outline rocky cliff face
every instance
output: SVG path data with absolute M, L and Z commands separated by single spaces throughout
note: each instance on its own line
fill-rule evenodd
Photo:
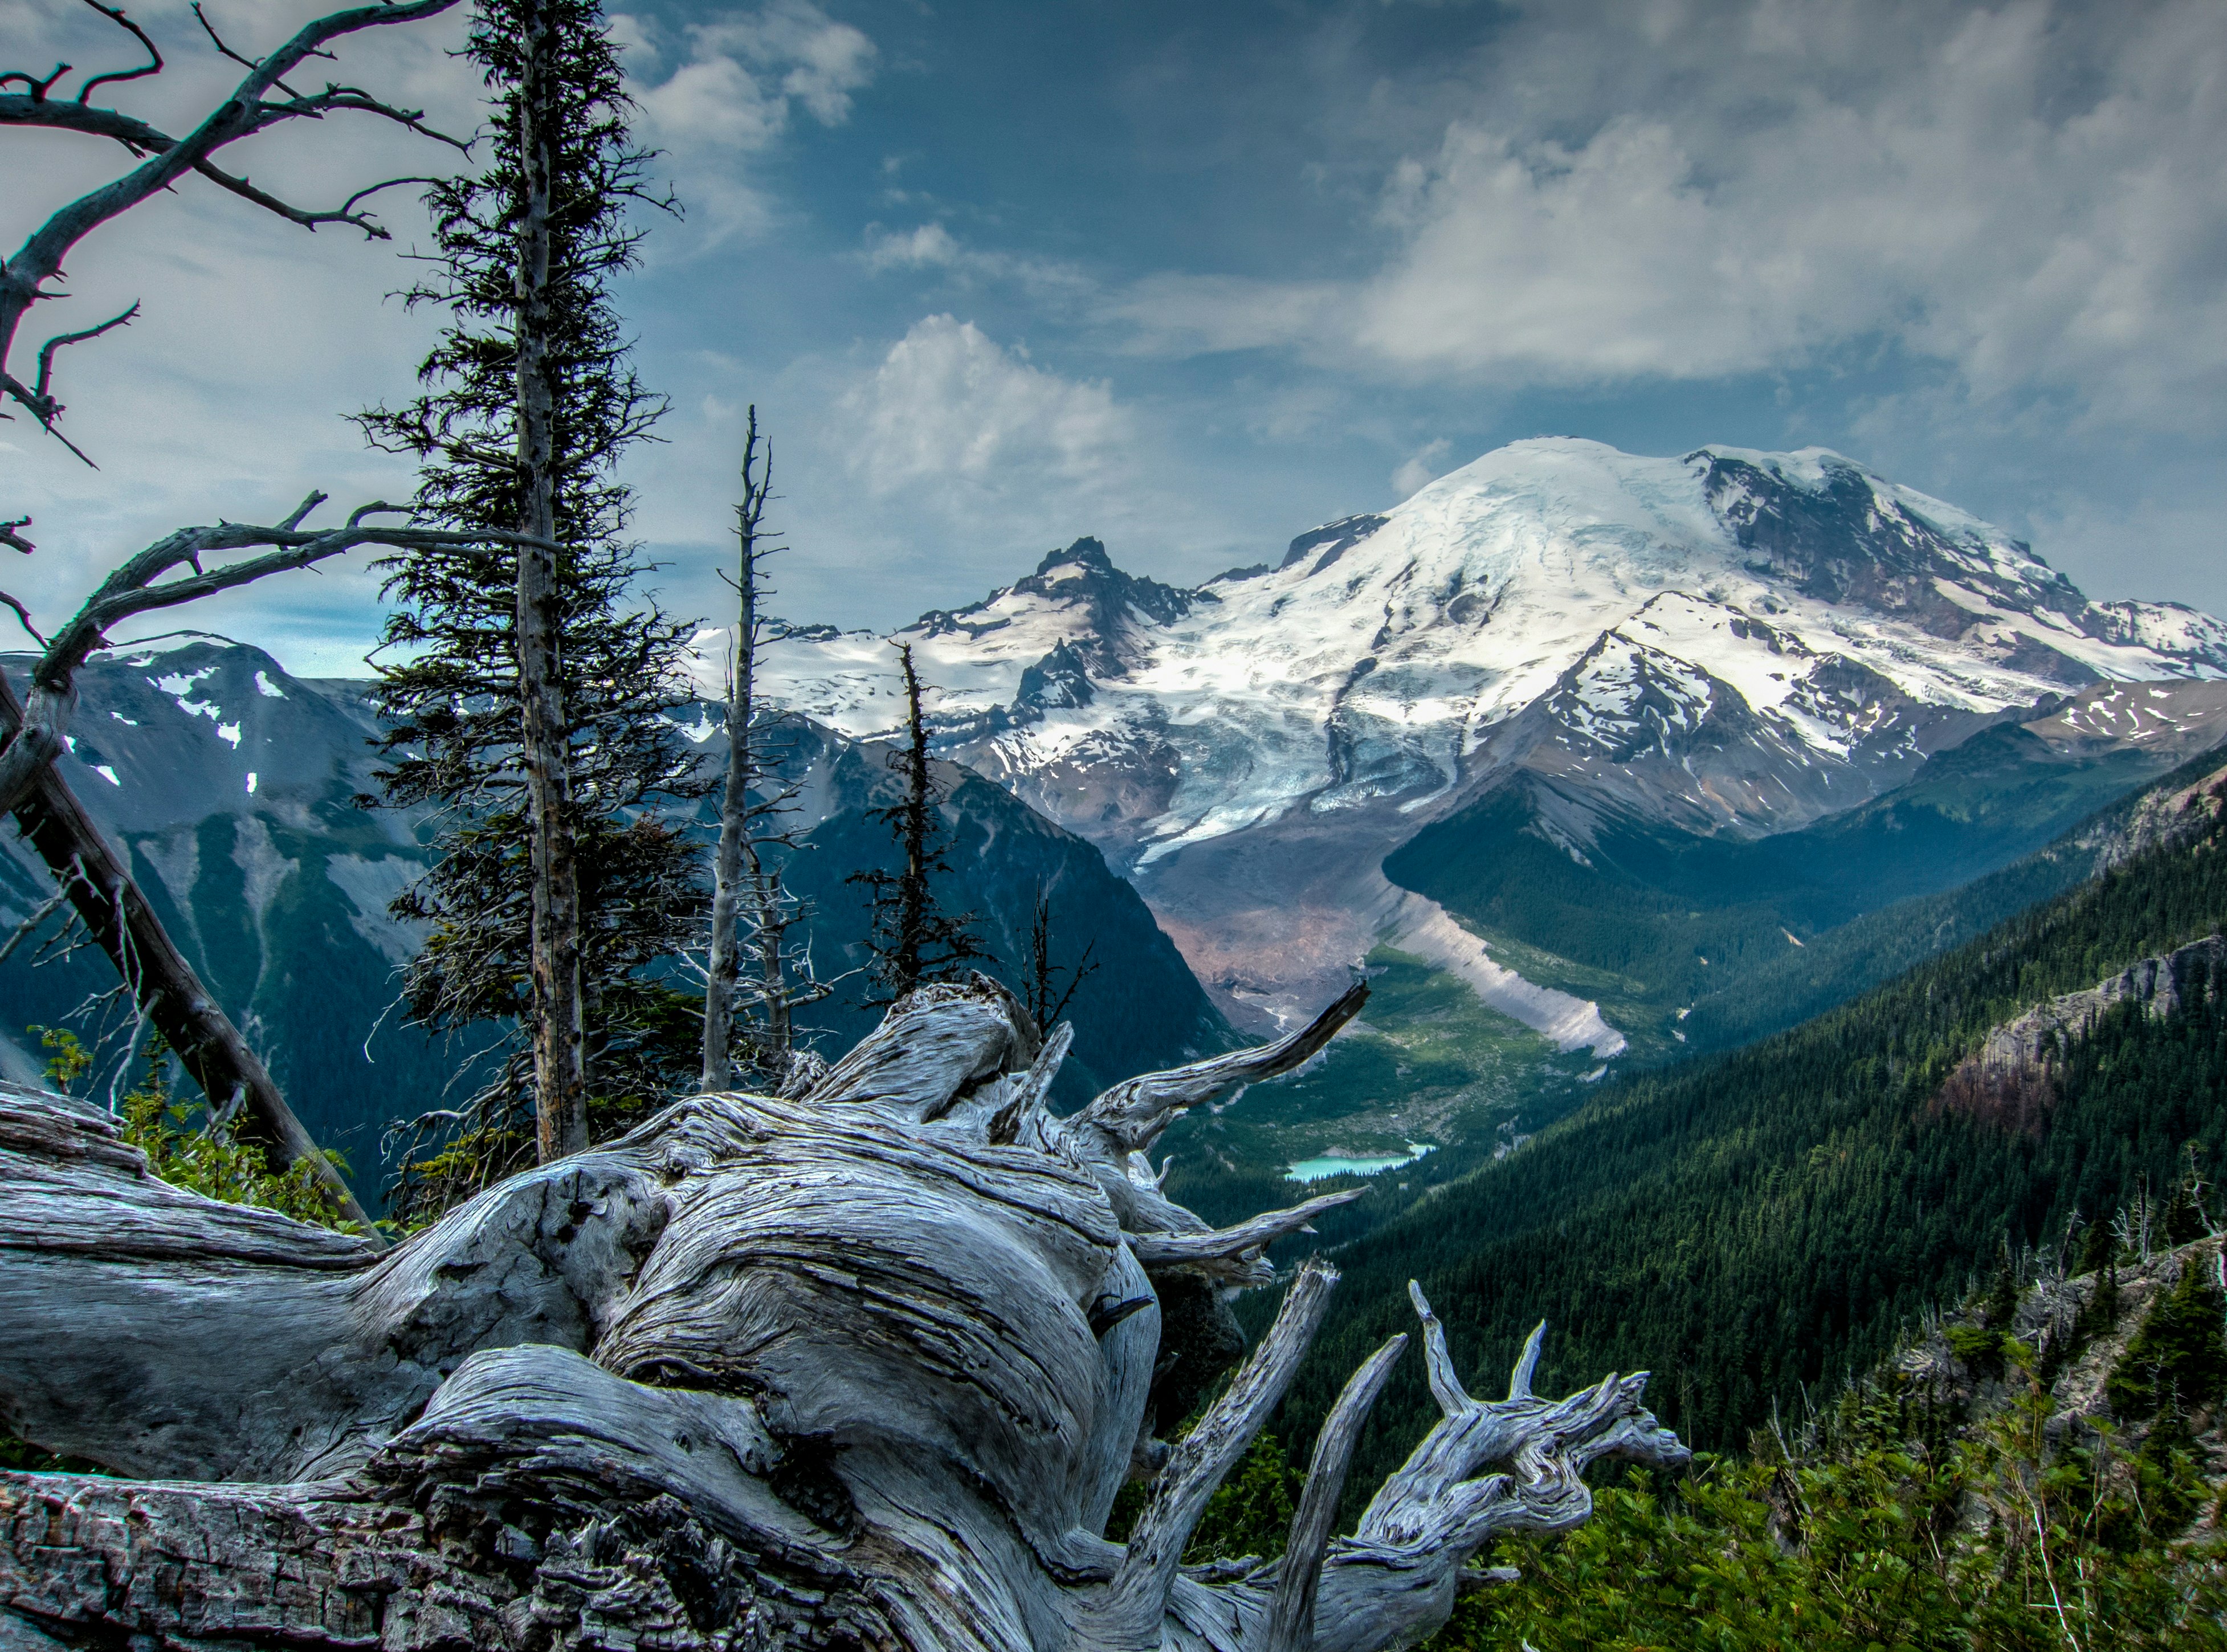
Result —
M 1962 1418 L 1967 1427 L 2002 1412 L 2030 1394 L 2037 1381 L 2052 1402 L 2045 1430 L 2051 1446 L 2096 1444 L 2099 1429 L 2111 1429 L 2116 1451 L 2106 1454 L 2102 1472 L 2131 1481 L 2134 1462 L 2159 1419 L 2157 1413 L 2124 1416 L 2125 1376 L 2145 1377 L 2138 1342 L 2155 1311 L 2192 1272 L 2196 1286 L 2227 1289 L 2220 1238 L 2211 1235 L 2176 1245 L 2160 1239 L 2137 1246 L 2108 1266 L 2069 1278 L 2049 1259 L 2035 1259 L 2033 1276 L 2018 1290 L 2011 1313 L 1996 1324 L 1975 1303 L 1930 1321 L 1886 1369 L 1889 1379 Z M 2187 1443 L 2216 1493 L 2227 1480 L 2227 1411 L 2215 1396 L 2170 1419 L 2189 1427 Z M 2007 1362 L 2001 1337 L 2013 1337 L 2031 1353 L 2032 1368 L 2020 1371 Z M 2217 1511 L 2207 1508 L 2200 1529 L 2217 1530 Z M 2114 1404 L 2113 1377 L 2122 1377 L 2122 1400 Z
M 2121 1005 L 2134 1005 L 2155 1019 L 2166 1019 L 2179 1013 L 2190 992 L 2201 990 L 2227 959 L 2227 937 L 2211 934 L 2167 954 L 2141 960 L 2093 987 L 2058 996 L 1991 1030 L 1975 1059 L 1982 1072 L 2000 1075 L 2042 1068 L 2069 1044 L 2084 1036 L 2104 1014 Z

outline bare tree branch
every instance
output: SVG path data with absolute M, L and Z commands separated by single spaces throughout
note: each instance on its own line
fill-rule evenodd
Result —
M 28 609 L 20 600 L 3 591 L 0 591 L 0 603 L 13 610 L 24 630 L 44 647 L 47 641 L 38 631 L 31 621 Z
M 1358 1434 L 1407 1341 L 1405 1334 L 1395 1335 L 1352 1375 L 1321 1428 L 1292 1525 L 1270 1612 L 1263 1652 L 1308 1652 L 1315 1639 L 1314 1608 L 1333 1523 Z
M 89 77 L 80 86 L 75 102 L 86 105 L 94 88 L 104 84 L 127 81 L 159 73 L 163 67 L 163 60 L 153 42 L 139 26 L 129 20 L 123 10 L 101 4 L 99 0 L 86 0 L 87 4 L 131 34 L 149 54 L 149 63 L 127 71 L 111 72 Z
M 33 393 L 35 399 L 58 414 L 62 410 L 51 398 L 50 388 L 54 356 L 57 350 L 70 345 L 96 338 L 118 327 L 127 324 L 138 316 L 140 306 L 136 300 L 124 312 L 88 328 L 57 335 L 47 341 L 39 350 L 36 381 Z
M 1109 1645 L 1152 1645 L 1164 1621 L 1184 1550 L 1209 1500 L 1279 1404 L 1325 1313 L 1338 1272 L 1319 1259 L 1310 1259 L 1297 1273 L 1270 1330 L 1200 1420 L 1176 1445 L 1154 1482 L 1145 1508 L 1136 1522 L 1105 1602 Z
M 1094 1132 L 1103 1138 L 1107 1147 L 1122 1153 L 1147 1151 L 1170 1122 L 1189 1107 L 1208 1102 L 1246 1085 L 1287 1072 L 1305 1062 L 1358 1012 L 1369 993 L 1366 982 L 1357 982 L 1305 1028 L 1273 1044 L 1224 1055 L 1170 1071 L 1144 1075 L 1107 1090 L 1068 1123 L 1070 1133 Z
M 15 950 L 19 944 L 37 930 L 54 912 L 67 903 L 69 896 L 67 889 L 64 888 L 42 903 L 14 930 L 4 943 L 0 943 L 0 962 L 3 962 Z
M 261 66 L 258 61 L 247 58 L 230 47 L 222 38 L 208 18 L 200 0 L 195 0 L 190 10 L 211 42 L 222 56 L 252 71 Z M 290 96 L 300 96 L 281 81 L 277 83 L 281 90 L 286 91 Z M 321 50 L 316 55 L 330 59 L 334 54 Z
M 345 112 L 373 114 L 465 150 L 469 142 L 433 131 L 421 112 L 387 105 L 361 88 L 338 85 L 304 97 L 286 86 L 284 78 L 312 56 L 330 56 L 327 43 L 364 29 L 414 22 L 449 10 L 459 0 L 401 0 L 348 8 L 308 22 L 278 49 L 249 65 L 248 73 L 227 98 L 184 137 L 175 138 L 117 111 L 96 109 L 87 101 L 93 86 L 159 73 L 163 65 L 150 40 L 118 9 L 86 2 L 137 37 L 151 55 L 147 66 L 91 77 L 73 102 L 58 103 L 49 95 L 68 65 L 43 78 L 19 70 L 0 72 L 0 87 L 21 82 L 24 93 L 0 93 L 0 124 L 48 126 L 112 138 L 145 160 L 125 175 L 74 199 L 48 216 L 0 268 L 0 392 L 88 464 L 92 461 L 54 427 L 63 409 L 50 386 L 51 353 L 61 344 L 95 335 L 106 328 L 60 337 L 43 346 L 35 384 L 28 385 L 7 367 L 22 322 L 36 303 L 63 296 L 53 289 L 71 249 L 91 231 L 197 172 L 265 209 L 310 229 L 327 222 L 344 222 L 376 239 L 386 232 L 354 207 L 367 192 L 358 192 L 335 214 L 297 209 L 212 164 L 220 150 L 286 121 Z M 217 40 L 218 48 L 238 62 L 249 62 Z
M 1184 1267 L 1231 1284 L 1259 1285 L 1274 1277 L 1262 1253 L 1268 1244 L 1292 1233 L 1308 1231 L 1312 1217 L 1360 1198 L 1367 1190 L 1356 1188 L 1319 1196 L 1297 1207 L 1264 1213 L 1226 1229 L 1190 1232 L 1136 1234 L 1130 1243 L 1146 1270 Z
M 0 813 L 18 807 L 40 775 L 61 752 L 75 701 L 74 675 L 95 649 L 105 645 L 108 628 L 138 614 L 177 606 L 280 572 L 312 565 L 367 543 L 397 548 L 519 543 L 524 535 L 495 532 L 466 533 L 411 527 L 385 527 L 366 523 L 365 518 L 402 509 L 379 501 L 361 507 L 341 527 L 319 533 L 305 532 L 298 526 L 325 496 L 315 493 L 278 527 L 230 524 L 181 529 L 129 559 L 112 572 L 46 646 L 31 677 L 33 685 L 20 727 L 0 755 Z M 207 552 L 260 546 L 278 547 L 261 556 L 204 571 L 200 558 Z M 185 577 L 163 578 L 182 565 L 195 571 Z
M 392 239 L 391 233 L 371 216 L 354 212 L 356 203 L 380 191 L 405 183 L 430 183 L 437 181 L 428 176 L 407 176 L 387 179 L 355 192 L 337 209 L 328 211 L 298 208 L 258 188 L 245 177 L 234 177 L 204 162 L 195 170 L 227 190 L 291 222 L 313 231 L 323 224 L 342 224 L 361 230 L 369 239 Z

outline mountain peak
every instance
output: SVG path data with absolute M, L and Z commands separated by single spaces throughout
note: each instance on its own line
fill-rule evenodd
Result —
M 1047 553 L 1036 569 L 1036 576 L 1041 578 L 1064 566 L 1072 565 L 1091 572 L 1111 575 L 1117 571 L 1102 542 L 1094 536 L 1082 536 L 1063 550 L 1056 550 Z
M 1381 514 L 1361 513 L 1334 520 L 1293 539 L 1277 570 L 1287 569 L 1312 552 L 1321 552 L 1310 572 L 1318 572 L 1334 563 L 1345 550 L 1384 526 L 1388 519 Z
M 1273 825 L 1435 807 L 1522 762 L 1640 813 L 1742 832 L 1785 828 L 1858 802 L 1988 720 L 2103 679 L 2227 676 L 2227 626 L 2208 616 L 2138 603 L 2098 607 L 2004 530 L 1822 447 L 1775 454 L 1719 444 L 1653 457 L 1574 437 L 1538 437 L 1486 453 L 1382 512 L 1347 516 L 1298 535 L 1276 566 L 1243 568 L 1188 591 L 1120 571 L 1096 537 L 1081 538 L 981 603 L 912 627 L 950 752 L 991 771 L 1140 870 L 1209 839 Z M 839 639 L 814 647 L 786 642 L 769 690 L 861 736 L 887 726 L 886 663 Z

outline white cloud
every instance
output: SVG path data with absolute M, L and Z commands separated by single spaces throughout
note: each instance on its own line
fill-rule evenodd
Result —
M 1398 497 L 1403 500 L 1422 488 L 1450 468 L 1442 463 L 1452 450 L 1452 442 L 1441 437 L 1427 443 L 1409 456 L 1392 473 L 1390 482 Z
M 688 59 L 662 81 L 641 86 L 636 93 L 658 142 L 675 150 L 753 152 L 765 148 L 787 130 L 794 105 L 801 105 L 823 126 L 842 125 L 852 114 L 852 94 L 871 84 L 877 52 L 871 40 L 853 26 L 833 20 L 809 0 L 775 0 L 758 10 L 686 28 Z M 630 32 L 661 53 L 661 46 L 638 19 L 629 19 Z
M 1350 287 L 1330 282 L 1292 282 L 1241 277 L 1165 272 L 1140 278 L 1099 306 L 1101 318 L 1128 328 L 1128 348 L 1143 354 L 1213 354 L 1293 344 L 1337 350 L 1336 341 L 1350 335 L 1354 293 Z
M 873 272 L 914 271 L 939 275 L 955 289 L 972 289 L 985 284 L 1002 284 L 1016 289 L 1047 313 L 1074 314 L 1095 303 L 1100 291 L 1096 279 L 1074 263 L 977 246 L 960 240 L 941 221 L 929 221 L 908 231 L 890 231 L 877 224 L 868 227 L 863 259 Z
M 929 267 L 949 267 L 959 263 L 963 254 L 957 240 L 941 223 L 930 222 L 906 233 L 870 232 L 865 258 L 869 268 L 877 271 Z
M 1141 348 L 1209 351 L 1286 344 L 1330 362 L 1504 383 L 1571 385 L 1707 378 L 1808 365 L 1882 342 L 1946 366 L 1976 399 L 2069 392 L 2096 418 L 2161 425 L 2211 421 L 2227 380 L 2227 292 L 2217 277 L 2227 242 L 2226 10 L 2211 0 L 2154 0 L 2102 9 L 2022 0 L 1988 9 L 1869 0 L 1533 4 L 1451 75 L 1440 63 L 1380 98 L 1382 121 L 1412 127 L 1417 103 L 1438 108 L 1435 134 L 1384 175 L 1375 271 L 1334 284 L 1167 275 L 1139 284 L 1114 307 Z
M 789 104 L 776 85 L 769 86 L 743 61 L 716 49 L 683 64 L 661 83 L 644 89 L 639 96 L 649 131 L 670 152 L 692 154 L 710 149 L 752 153 L 767 148 L 787 130 Z
M 1135 437 L 1134 422 L 1104 383 L 1069 380 L 1031 365 L 1020 352 L 1005 350 L 975 327 L 946 314 L 927 317 L 914 325 L 843 405 L 858 430 L 852 465 L 877 494 L 926 484 L 930 490 L 1005 493 L 1053 482 L 1067 494 L 1110 482 Z
M 843 125 L 852 112 L 852 95 L 871 83 L 878 54 L 873 41 L 857 28 L 832 19 L 810 0 L 773 0 L 771 4 L 686 29 L 686 58 L 660 80 L 643 73 L 674 55 L 654 26 L 638 16 L 623 19 L 645 136 L 667 154 L 697 226 L 699 251 L 737 233 L 762 232 L 774 217 L 769 201 L 747 175 L 748 162 L 770 149 L 790 131 L 798 107 L 823 126 Z

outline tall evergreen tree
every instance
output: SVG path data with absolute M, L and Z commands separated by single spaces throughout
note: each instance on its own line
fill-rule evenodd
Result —
M 899 654 L 907 700 L 907 742 L 902 749 L 890 755 L 890 767 L 902 776 L 904 788 L 901 800 L 872 813 L 890 828 L 904 860 L 903 871 L 874 869 L 852 874 L 848 881 L 866 885 L 873 899 L 873 917 L 868 974 L 876 990 L 869 1004 L 890 1004 L 926 982 L 955 978 L 971 960 L 994 961 L 973 933 L 974 914 L 946 912 L 938 903 L 933 878 L 949 875 L 949 829 L 941 814 L 942 793 L 931 769 L 920 683 L 909 645 L 900 645 Z
M 420 370 L 420 396 L 361 417 L 373 443 L 419 459 L 422 513 L 454 526 L 520 528 L 557 542 L 554 554 L 505 556 L 439 547 L 382 563 L 390 603 L 377 697 L 387 724 L 380 781 L 387 806 L 428 807 L 437 838 L 435 866 L 392 909 L 431 928 L 405 981 L 412 1016 L 436 1030 L 493 1019 L 509 1028 L 508 1059 L 464 1117 L 469 1145 L 444 1159 L 450 1191 L 464 1191 L 521 1161 L 530 1144 L 545 1160 L 586 1145 L 590 1088 L 603 1103 L 653 1102 L 689 1073 L 691 1035 L 672 993 L 643 973 L 689 944 L 700 917 L 695 848 L 645 807 L 703 790 L 668 712 L 689 697 L 676 667 L 687 628 L 629 594 L 644 565 L 625 536 L 632 498 L 613 468 L 666 407 L 635 378 L 610 285 L 635 262 L 641 234 L 629 211 L 671 206 L 649 188 L 646 153 L 631 142 L 619 56 L 598 0 L 481 0 L 464 55 L 482 70 L 492 106 L 487 168 L 431 188 L 434 250 L 405 301 L 443 311 L 447 325 Z

